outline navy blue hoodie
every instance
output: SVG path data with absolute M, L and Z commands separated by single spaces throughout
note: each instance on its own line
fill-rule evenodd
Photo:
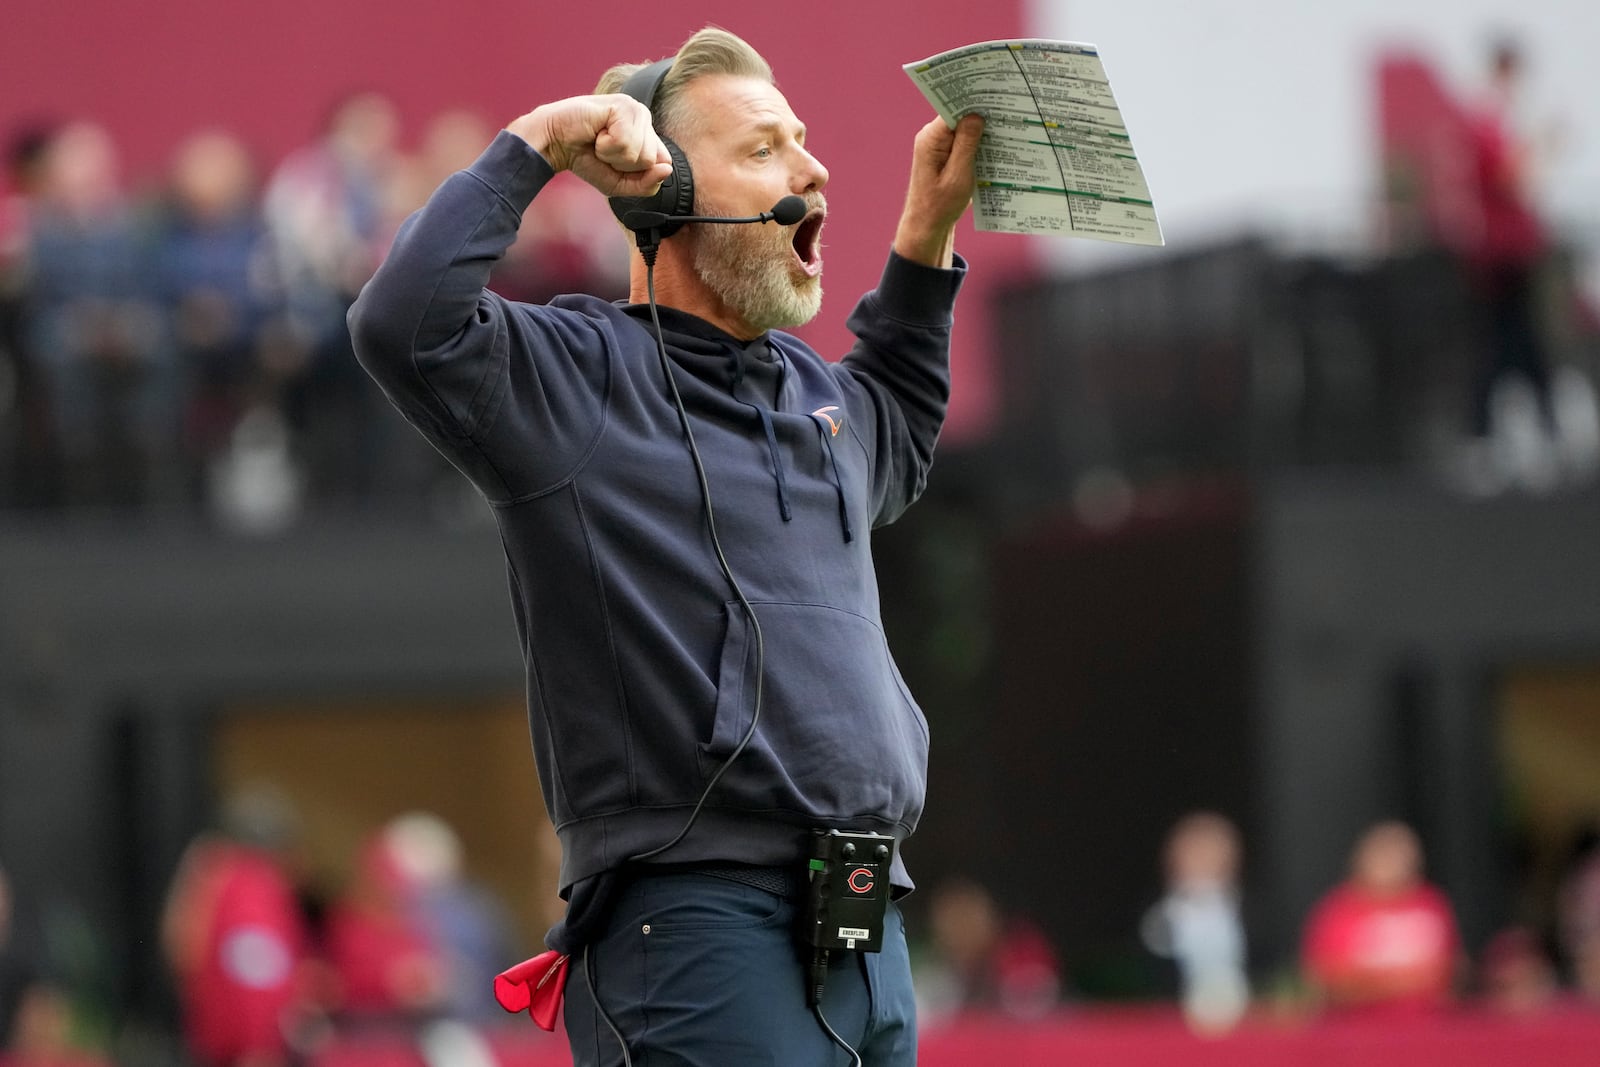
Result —
M 349 315 L 357 357 L 407 419 L 472 480 L 493 508 L 504 545 L 516 622 L 524 650 L 531 732 L 544 798 L 563 845 L 561 891 L 673 838 L 712 777 L 749 730 L 756 690 L 754 633 L 717 565 L 698 482 L 656 350 L 646 308 L 569 295 L 540 306 L 509 302 L 484 289 L 492 267 L 516 235 L 522 211 L 553 174 L 548 162 L 517 137 L 503 132 L 472 167 L 449 178 L 406 226 Z M 860 301 L 849 322 L 858 344 L 840 363 L 827 363 L 798 339 L 776 331 L 746 343 L 685 312 L 660 309 L 669 357 L 704 462 L 721 546 L 759 624 L 765 656 L 758 728 L 711 794 L 687 838 L 660 857 L 663 862 L 726 860 L 775 865 L 799 862 L 811 827 L 874 829 L 903 838 L 914 829 L 924 802 L 927 728 L 892 659 L 882 628 L 868 531 L 897 517 L 922 491 L 947 402 L 950 313 L 965 268 L 935 270 L 891 255 L 879 287 Z M 911 885 L 898 863 L 894 884 Z

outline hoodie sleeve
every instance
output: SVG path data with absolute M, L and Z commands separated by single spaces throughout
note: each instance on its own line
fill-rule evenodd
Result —
M 471 167 L 450 177 L 400 230 L 389 253 L 349 311 L 348 322 L 357 359 L 406 418 L 497 503 L 535 492 L 559 480 L 574 468 L 597 432 L 606 376 L 607 329 L 602 322 L 572 310 L 513 303 L 486 289 L 492 269 L 515 239 L 523 211 L 554 174 L 547 161 L 517 136 L 503 131 Z
M 847 322 L 858 341 L 840 363 L 866 398 L 868 420 L 854 420 L 858 437 L 872 461 L 873 526 L 885 525 L 897 518 L 923 491 L 950 396 L 949 347 L 954 301 L 966 273 L 966 262 L 958 255 L 951 270 L 920 265 L 891 252 L 878 287 L 861 298 Z

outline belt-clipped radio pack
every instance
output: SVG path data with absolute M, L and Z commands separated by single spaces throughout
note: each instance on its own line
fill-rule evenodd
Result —
M 878 952 L 882 949 L 884 920 L 889 898 L 889 877 L 897 840 L 889 835 L 828 830 L 814 832 L 812 852 L 808 862 L 809 881 L 807 903 L 799 933 L 802 943 L 814 949 Z

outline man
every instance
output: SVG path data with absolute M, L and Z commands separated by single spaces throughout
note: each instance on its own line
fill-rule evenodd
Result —
M 1463 959 L 1454 912 L 1446 895 L 1424 879 L 1422 846 L 1415 832 L 1405 822 L 1387 821 L 1375 824 L 1360 837 L 1352 853 L 1348 878 L 1321 898 L 1308 918 L 1302 954 L 1306 977 L 1316 997 L 1328 1011 L 1377 1017 L 1421 1016 L 1446 1010 L 1452 1000 Z
M 921 492 L 947 402 L 950 313 L 965 267 L 953 254 L 953 228 L 970 201 L 981 119 L 929 123 L 916 135 L 909 191 L 880 287 L 862 299 L 849 322 L 859 342 L 833 365 L 779 329 L 808 321 L 819 309 L 825 170 L 761 56 L 734 35 L 707 28 L 685 42 L 647 107 L 616 90 L 637 67 L 612 68 L 593 95 L 546 104 L 513 121 L 469 170 L 449 178 L 404 230 L 350 315 L 358 357 L 408 419 L 475 482 L 492 506 L 501 531 L 527 671 L 530 715 L 544 798 L 563 845 L 561 888 L 570 910 L 547 941 L 573 961 L 565 1021 L 576 1064 L 610 1063 L 645 1050 L 651 1063 L 838 1063 L 842 1054 L 808 1006 L 806 973 L 792 933 L 813 830 L 911 834 L 925 792 L 926 724 L 895 669 L 881 627 L 868 529 L 896 518 Z M 483 289 L 492 265 L 515 236 L 520 213 L 557 170 L 571 170 L 608 197 L 648 195 L 675 172 L 665 139 L 675 142 L 692 167 L 696 214 L 754 216 L 789 194 L 805 198 L 806 217 L 790 225 L 688 225 L 660 243 L 653 279 L 667 358 L 658 360 L 643 259 L 633 259 L 630 305 L 565 295 L 542 307 L 509 303 Z M 891 905 L 881 954 L 837 953 L 826 976 L 820 1016 L 870 1064 L 914 1063 L 915 1020 L 903 928 Z M 902 893 L 912 885 L 897 857 L 889 880 Z
M 1553 444 L 1559 435 L 1552 392 L 1550 353 L 1543 334 L 1538 277 L 1551 246 L 1534 197 L 1534 146 L 1521 136 L 1514 118 L 1525 71 L 1523 52 L 1515 40 L 1498 40 L 1491 49 L 1489 90 L 1484 100 L 1467 110 L 1468 133 L 1465 190 L 1470 219 L 1463 232 L 1466 278 L 1482 310 L 1481 322 L 1488 349 L 1472 382 L 1469 431 L 1476 437 L 1504 436 L 1504 426 L 1495 426 L 1496 394 L 1511 377 L 1520 376 L 1531 391 L 1543 438 L 1521 461 L 1524 469 L 1513 472 L 1537 488 L 1548 488 L 1559 473 L 1554 467 Z
M 250 787 L 228 799 L 219 832 L 200 835 L 184 852 L 162 912 L 161 937 L 182 1010 L 185 1041 L 194 1061 L 206 1067 L 280 1067 L 292 1060 L 291 1043 L 298 1026 L 309 1018 L 311 936 L 298 899 L 290 865 L 298 831 L 296 816 L 285 798 L 270 787 Z

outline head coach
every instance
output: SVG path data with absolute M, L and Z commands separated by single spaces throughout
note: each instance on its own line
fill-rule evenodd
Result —
M 955 224 L 971 202 L 980 117 L 949 128 L 936 117 L 914 135 L 909 188 L 880 282 L 851 312 L 852 351 L 831 363 L 782 329 L 806 323 L 820 311 L 826 167 L 807 150 L 806 128 L 777 88 L 766 60 L 734 34 L 708 27 L 660 63 L 612 67 L 593 93 L 542 105 L 509 123 L 471 167 L 450 177 L 406 224 L 348 317 L 359 360 L 403 415 L 481 490 L 498 522 L 525 661 L 531 733 L 544 799 L 563 846 L 560 885 L 569 913 L 546 939 L 553 951 L 501 977 L 501 1002 L 552 1018 L 565 982 L 565 1022 L 576 1064 L 914 1064 L 917 1028 L 903 926 L 891 899 L 912 887 L 897 846 L 914 830 L 924 803 L 928 726 L 895 667 L 882 628 L 869 531 L 898 517 L 922 492 L 948 401 L 948 334 L 965 264 L 953 251 Z M 575 293 L 539 306 L 506 301 L 486 288 L 492 267 L 515 238 L 522 212 L 560 170 L 570 170 L 605 195 L 636 248 L 627 304 Z M 828 889 L 812 889 L 834 860 L 851 864 L 841 891 L 879 899 L 880 928 L 832 923 L 826 933 L 881 951 L 819 952 L 797 935 Z

